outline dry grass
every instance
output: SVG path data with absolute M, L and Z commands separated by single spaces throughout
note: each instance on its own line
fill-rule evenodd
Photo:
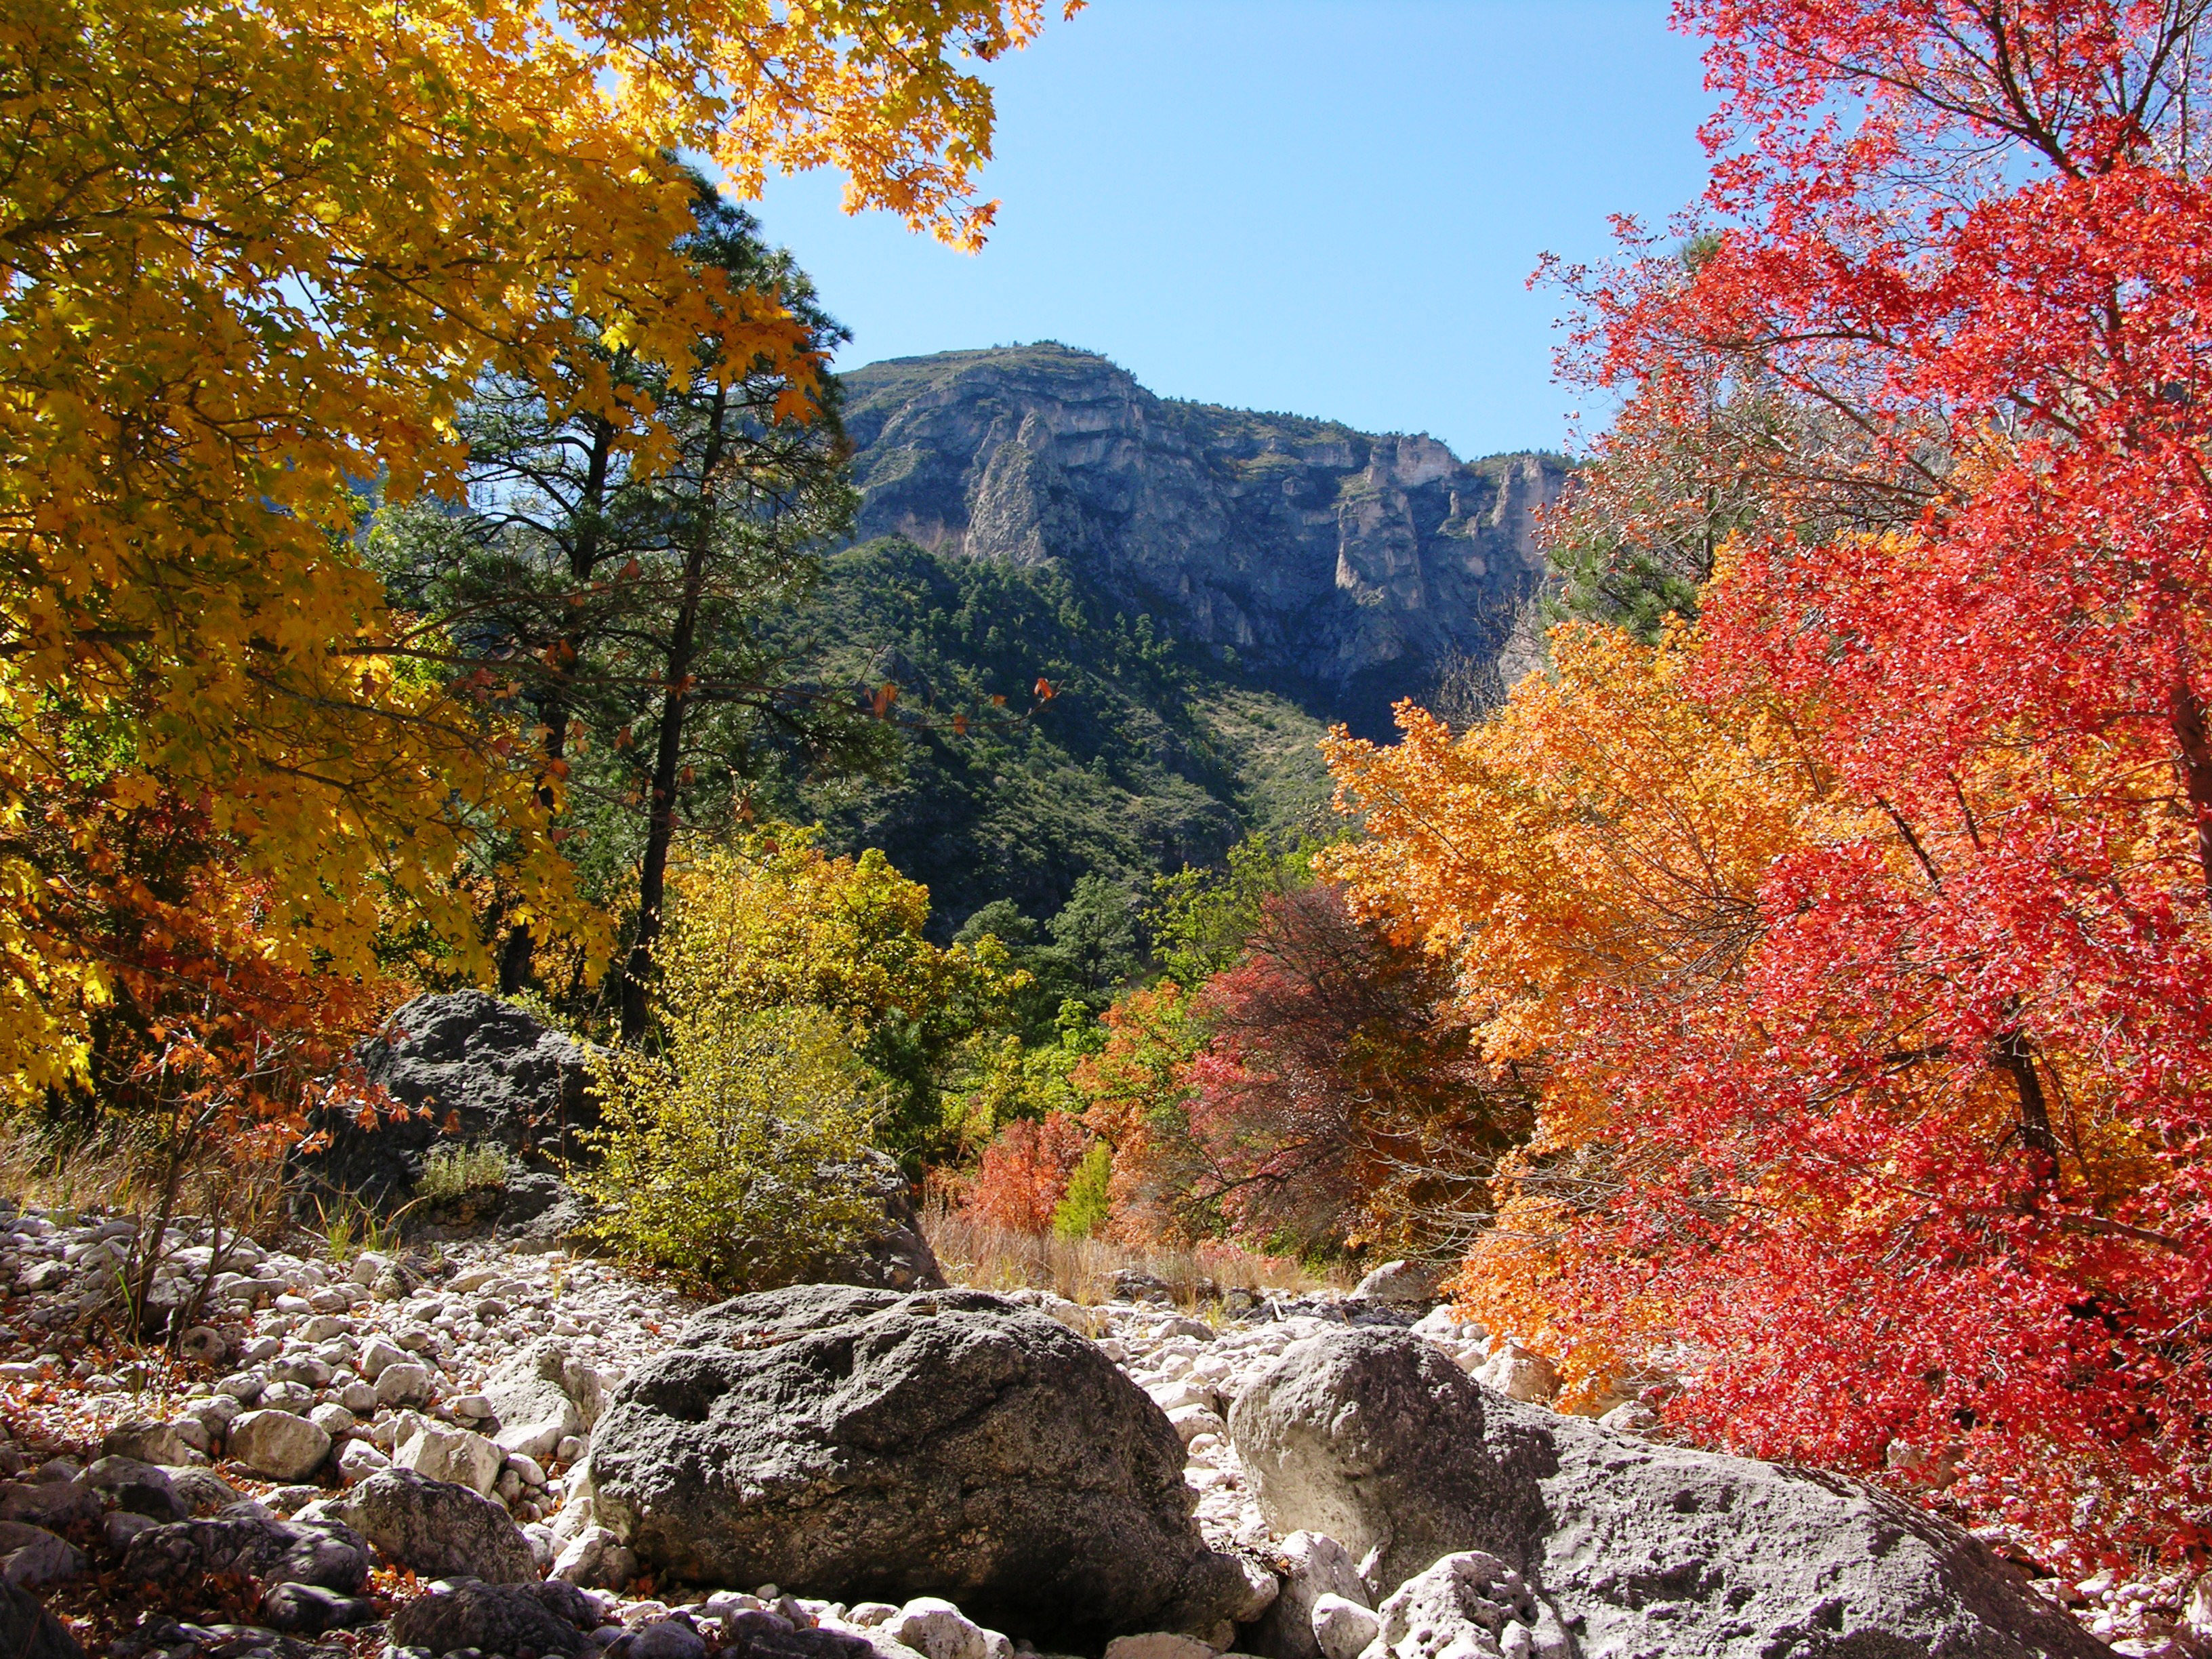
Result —
M 0 1198 L 71 1218 L 88 1211 L 146 1221 L 158 1211 L 167 1169 L 158 1152 L 116 1136 L 64 1138 L 27 1127 L 0 1127 Z M 243 1233 L 264 1244 L 274 1244 L 288 1228 L 281 1160 L 235 1161 L 211 1154 L 194 1161 L 182 1171 L 172 1225 L 220 1216 L 225 1233 Z
M 1194 1312 L 1233 1290 L 1303 1294 L 1328 1287 L 1346 1288 L 1351 1281 L 1341 1271 L 1319 1277 L 1292 1259 L 1260 1256 L 1232 1245 L 1209 1243 L 1192 1249 L 1137 1248 L 1091 1238 L 1072 1239 L 1015 1231 L 992 1225 L 934 1197 L 924 1207 L 921 1229 L 951 1279 L 992 1291 L 1028 1287 L 1048 1291 L 1089 1306 L 1113 1298 L 1116 1273 L 1133 1268 L 1166 1284 L 1176 1305 Z

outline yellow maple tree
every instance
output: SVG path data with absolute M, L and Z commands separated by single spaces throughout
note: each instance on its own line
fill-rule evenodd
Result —
M 0 0 L 0 1093 L 21 1098 L 81 1073 L 87 1010 L 111 990 L 100 940 L 71 932 L 53 897 L 124 815 L 174 803 L 202 815 L 268 897 L 260 948 L 292 964 L 364 975 L 382 915 L 398 903 L 471 964 L 482 948 L 454 867 L 489 829 L 518 838 L 517 887 L 541 925 L 593 932 L 551 847 L 545 807 L 560 781 L 533 775 L 526 735 L 502 728 L 496 683 L 457 696 L 412 665 L 427 643 L 397 630 L 352 539 L 365 494 L 395 499 L 451 483 L 463 457 L 450 422 L 459 398 L 488 370 L 532 380 L 555 405 L 605 412 L 648 465 L 665 447 L 652 412 L 592 374 L 579 329 L 687 372 L 712 340 L 721 374 L 779 374 L 784 417 L 807 419 L 819 371 L 799 324 L 768 295 L 733 291 L 675 251 L 690 218 L 679 154 L 710 154 L 742 192 L 777 168 L 842 167 L 850 206 L 882 206 L 963 246 L 978 242 L 992 216 L 974 186 L 991 145 L 991 93 L 974 68 L 1036 34 L 1042 0 Z

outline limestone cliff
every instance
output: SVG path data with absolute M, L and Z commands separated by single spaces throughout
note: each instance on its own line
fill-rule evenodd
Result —
M 1062 566 L 1262 678 L 1298 690 L 1315 712 L 1375 729 L 1392 698 L 1429 692 L 1442 669 L 1493 665 L 1545 574 L 1531 536 L 1535 513 L 1557 497 L 1566 468 L 1556 457 L 1522 453 L 1466 463 L 1430 437 L 1363 434 L 1336 423 L 1159 399 L 1103 356 L 1045 344 L 880 362 L 846 377 L 863 538 L 898 533 L 943 555 Z

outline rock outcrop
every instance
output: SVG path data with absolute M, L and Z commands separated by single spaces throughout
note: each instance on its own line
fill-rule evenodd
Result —
M 555 1176 L 561 1163 L 581 1153 L 575 1133 L 597 1121 L 588 1095 L 585 1049 L 575 1039 L 550 1029 L 524 1008 L 471 989 L 419 996 L 396 1011 L 382 1034 L 361 1044 L 356 1055 L 368 1081 L 382 1086 L 410 1115 L 364 1128 L 346 1114 L 332 1114 L 317 1126 L 330 1136 L 327 1147 L 299 1161 L 312 1191 L 339 1190 L 380 1206 L 412 1197 L 426 1156 L 435 1145 L 498 1146 L 509 1153 L 517 1174 L 550 1178 L 510 1183 L 514 1192 L 499 1199 L 498 1218 L 510 1224 L 530 1220 L 565 1195 Z
M 1582 1659 L 1734 1659 L 1754 1654 L 1911 1655 L 1946 1659 L 2087 1659 L 2107 1650 L 2028 1589 L 2021 1577 L 1962 1530 L 1904 1502 L 1842 1478 L 1662 1445 L 1516 1402 L 1479 1384 L 1420 1337 L 1374 1329 L 1328 1334 L 1292 1346 L 1236 1400 L 1229 1425 L 1273 1528 L 1326 1532 L 1360 1558 L 1368 1582 L 1386 1595 L 1448 1556 L 1480 1551 L 1525 1578 L 1530 1638 L 1548 1628 L 1539 1612 L 1554 1609 Z
M 1050 344 L 875 362 L 846 376 L 863 537 L 899 534 L 937 551 L 1030 564 L 1059 560 L 1187 638 L 1230 651 L 1255 672 L 1321 689 L 1332 712 L 1372 729 L 1396 696 L 1427 692 L 1443 665 L 1462 660 L 1492 672 L 1546 573 L 1532 538 L 1535 515 L 1558 496 L 1566 470 L 1558 459 L 1526 453 L 1465 464 L 1432 438 L 1363 434 L 1337 423 L 1161 400 L 1103 357 Z
M 920 1595 L 945 1595 L 978 1620 L 1075 1643 L 1165 1625 L 1212 1631 L 1224 1618 L 1255 1617 L 1266 1605 L 1239 1560 L 1209 1551 L 1194 1523 L 1182 1444 L 1163 1413 L 1094 1345 L 1048 1316 L 975 1291 L 902 1296 L 859 1288 L 805 1286 L 740 1298 L 702 1313 L 679 1335 L 676 1350 L 638 1370 L 612 1395 L 592 1436 L 589 1460 L 594 1519 L 613 1530 L 659 1580 L 729 1585 L 769 1582 L 795 1591 L 901 1601 Z

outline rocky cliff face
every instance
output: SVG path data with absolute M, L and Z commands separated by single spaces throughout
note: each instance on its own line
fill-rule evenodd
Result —
M 886 361 L 847 376 L 863 538 L 898 534 L 941 553 L 1031 564 L 1059 560 L 1121 600 L 1267 678 L 1299 687 L 1328 714 L 1370 727 L 1395 697 L 1429 692 L 1442 668 L 1493 665 L 1545 572 L 1532 538 L 1535 514 L 1558 496 L 1566 470 L 1557 458 L 1525 453 L 1464 463 L 1429 437 L 1366 434 L 1334 423 L 1160 400 L 1104 358 L 1053 344 Z

